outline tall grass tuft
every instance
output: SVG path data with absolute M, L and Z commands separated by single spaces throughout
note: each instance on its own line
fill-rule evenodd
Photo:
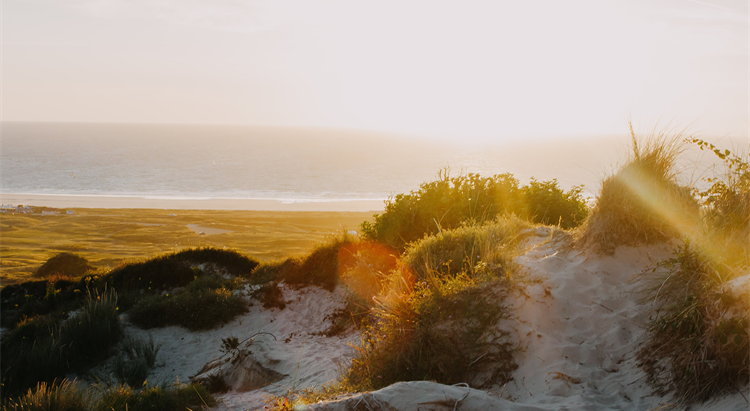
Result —
M 28 324 L 23 323 L 13 331 L 7 339 L 3 339 L 2 352 L 2 362 L 3 396 L 18 394 L 32 387 L 39 382 L 51 382 L 73 371 L 81 371 L 106 358 L 115 344 L 119 341 L 123 333 L 117 308 L 117 294 L 110 289 L 102 293 L 94 292 L 89 293 L 80 311 L 58 325 L 56 321 L 34 320 Z
M 656 309 L 649 323 L 649 331 L 638 353 L 639 363 L 648 376 L 657 394 L 673 394 L 677 401 L 686 404 L 705 401 L 722 394 L 735 392 L 750 381 L 750 292 L 746 275 L 750 274 L 750 164 L 747 159 L 697 139 L 692 138 L 691 142 L 716 154 L 724 163 L 724 170 L 706 180 L 711 184 L 707 190 L 697 192 L 702 204 L 702 219 L 698 220 L 694 229 L 684 231 L 685 243 L 677 249 L 673 258 L 661 262 L 653 270 L 642 273 L 651 286 L 646 295 L 655 303 Z
M 142 386 L 146 379 L 150 370 L 154 368 L 157 354 L 161 346 L 156 346 L 151 336 L 148 341 L 140 339 L 136 337 L 128 336 L 123 341 L 121 345 L 121 351 L 119 355 L 115 357 L 113 364 L 113 370 L 115 378 L 122 384 L 126 384 L 132 387 L 138 387 Z
M 79 389 L 74 381 L 64 379 L 59 384 L 43 382 L 38 383 L 35 390 L 29 389 L 26 394 L 16 399 L 11 399 L 4 402 L 3 406 L 3 410 L 12 411 L 89 411 L 89 398 Z
M 466 226 L 451 230 L 445 230 L 435 236 L 426 238 L 411 245 L 395 270 L 391 271 L 381 294 L 375 297 L 374 325 L 364 333 L 363 342 L 345 378 L 345 384 L 376 389 L 399 381 L 418 380 L 433 380 L 443 383 L 469 382 L 481 386 L 506 382 L 516 367 L 512 353 L 514 348 L 508 341 L 507 334 L 495 327 L 500 320 L 509 316 L 509 309 L 503 300 L 513 282 L 511 260 L 520 231 L 526 224 L 514 218 L 500 220 L 483 226 Z
M 627 163 L 615 174 L 605 179 L 595 205 L 590 215 L 581 228 L 578 237 L 578 244 L 596 251 L 611 254 L 617 246 L 655 243 L 678 237 L 686 230 L 691 230 L 698 219 L 699 210 L 697 201 L 693 197 L 690 187 L 681 186 L 678 182 L 675 168 L 676 162 L 685 149 L 684 131 L 671 132 L 655 129 L 649 136 L 637 136 L 631 125 L 630 129 L 631 141 L 631 152 Z
M 737 272 L 725 266 L 713 264 L 711 258 L 687 242 L 676 251 L 675 257 L 660 263 L 652 270 L 657 275 L 651 278 L 651 287 L 647 295 L 656 305 L 656 310 L 650 322 L 647 337 L 637 356 L 640 365 L 646 373 L 656 393 L 660 395 L 673 394 L 678 401 L 686 404 L 705 401 L 722 394 L 734 392 L 743 387 L 750 381 L 750 336 L 747 331 L 750 324 L 750 292 L 736 293 L 726 287 L 727 280 L 736 276 Z

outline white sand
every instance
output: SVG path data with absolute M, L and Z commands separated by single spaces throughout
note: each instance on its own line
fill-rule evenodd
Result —
M 273 334 L 276 339 L 266 335 L 258 335 L 250 348 L 254 358 L 264 366 L 285 375 L 285 379 L 259 390 L 241 393 L 233 391 L 216 397 L 220 405 L 213 410 L 241 410 L 263 408 L 264 401 L 269 394 L 283 395 L 293 387 L 299 389 L 317 386 L 337 378 L 337 362 L 352 359 L 353 350 L 347 343 L 358 341 L 358 334 L 351 332 L 342 336 L 328 338 L 315 334 L 326 330 L 331 322 L 325 316 L 344 306 L 343 296 L 313 286 L 298 291 L 284 288 L 284 299 L 289 302 L 284 310 L 274 309 L 266 310 L 256 302 L 247 314 L 237 318 L 219 329 L 199 332 L 191 332 L 176 326 L 150 330 L 143 330 L 130 326 L 127 332 L 146 339 L 150 334 L 161 347 L 157 357 L 157 367 L 149 377 L 149 382 L 173 382 L 176 378 L 185 383 L 210 361 L 221 356 L 220 350 L 223 338 L 235 336 L 241 341 L 255 333 L 262 332 Z M 284 341 L 291 336 L 289 342 Z

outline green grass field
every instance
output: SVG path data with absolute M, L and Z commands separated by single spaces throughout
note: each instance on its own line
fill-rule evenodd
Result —
M 356 231 L 360 223 L 373 217 L 371 212 L 304 212 L 126 209 L 75 209 L 75 215 L 50 215 L 0 214 L 0 278 L 3 286 L 25 280 L 45 261 L 61 252 L 72 252 L 87 258 L 94 267 L 101 268 L 113 267 L 125 261 L 144 259 L 160 253 L 175 251 L 188 247 L 213 246 L 234 248 L 263 262 L 309 251 L 313 245 L 329 234 L 340 232 L 342 228 Z M 186 225 L 193 224 L 206 228 L 232 231 L 219 234 L 211 234 L 211 230 L 199 229 L 209 235 L 201 235 Z

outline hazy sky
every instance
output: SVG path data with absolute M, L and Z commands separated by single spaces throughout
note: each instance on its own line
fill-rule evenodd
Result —
M 747 0 L 499 1 L 378 1 L 106 0 L 2 0 L 2 120 L 35 121 L 215 123 L 338 127 L 494 139 L 529 136 L 622 133 L 629 117 L 642 124 L 671 121 L 705 134 L 748 136 L 748 4 Z

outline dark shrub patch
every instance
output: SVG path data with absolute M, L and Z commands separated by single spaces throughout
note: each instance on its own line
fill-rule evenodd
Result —
M 130 310 L 130 320 L 141 328 L 152 328 L 170 325 L 178 325 L 194 331 L 215 328 L 229 322 L 236 316 L 247 312 L 247 304 L 241 296 L 232 294 L 233 282 L 222 278 L 216 275 L 206 275 L 197 279 L 183 290 L 174 293 L 152 295 L 144 298 Z
M 57 274 L 62 276 L 75 277 L 81 277 L 94 268 L 94 267 L 89 264 L 87 259 L 71 253 L 63 252 L 51 258 L 38 268 L 34 274 L 37 277 L 47 277 Z
M 212 263 L 227 270 L 228 273 L 234 276 L 248 276 L 259 264 L 259 262 L 242 254 L 235 250 L 205 247 L 203 248 L 186 249 L 176 253 L 173 257 L 179 260 L 200 263 Z
M 39 382 L 51 382 L 56 378 L 64 377 L 68 372 L 84 370 L 108 356 L 112 347 L 122 338 L 122 329 L 116 304 L 117 298 L 113 289 L 101 294 L 93 293 L 88 295 L 80 312 L 64 321 L 59 318 L 38 318 L 19 324 L 9 337 L 3 339 L 1 352 L 2 362 L 3 396 L 14 395 L 32 387 Z
M 702 402 L 722 394 L 733 392 L 750 381 L 750 337 L 748 333 L 750 305 L 750 294 L 735 295 L 724 290 L 721 284 L 732 278 L 733 272 L 724 266 L 715 266 L 707 256 L 687 244 L 677 251 L 674 258 L 661 262 L 653 271 L 657 275 L 650 280 L 653 286 L 647 296 L 648 300 L 657 302 L 657 308 L 649 324 L 649 332 L 637 355 L 639 364 L 646 373 L 656 393 L 660 395 L 673 394 L 678 401 L 685 403 Z

